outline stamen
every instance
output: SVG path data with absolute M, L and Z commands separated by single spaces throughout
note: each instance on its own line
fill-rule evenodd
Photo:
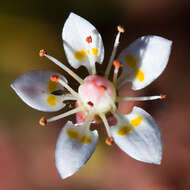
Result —
M 43 48 L 41 51 L 40 49 L 39 56 L 41 57 L 45 57 L 46 52 Z
M 120 25 L 118 25 L 117 28 L 120 33 L 124 33 L 125 32 L 124 28 Z
M 164 94 L 159 95 L 161 96 L 161 99 L 166 99 L 167 96 Z
M 46 57 L 53 62 L 58 66 L 68 73 L 69 74 L 76 80 L 81 84 L 83 84 L 83 79 L 81 78 L 70 69 L 63 64 L 59 61 L 57 60 L 53 57 L 47 54 L 48 53 L 44 50 L 40 50 L 39 56 L 40 55 L 42 57 Z
M 89 110 L 88 114 L 85 119 L 85 122 L 83 124 L 83 131 L 82 132 L 84 133 L 90 130 L 90 124 L 91 124 L 94 117 L 94 110 L 92 109 L 90 110 Z
M 94 106 L 94 105 L 90 100 L 87 104 L 92 107 Z
M 112 146 L 114 142 L 114 141 L 113 137 L 108 137 L 105 142 L 108 146 Z
M 116 100 L 117 102 L 124 101 L 143 101 L 152 100 L 161 99 L 165 99 L 166 97 L 166 95 L 159 95 L 155 96 L 143 97 L 117 97 Z
M 55 121 L 68 116 L 74 114 L 83 110 L 83 108 L 81 107 L 77 107 L 77 108 L 70 110 L 69 111 L 59 115 L 53 117 L 46 120 L 47 122 L 47 123 Z
M 91 69 L 90 71 L 89 69 L 89 74 L 94 75 L 96 74 L 96 68 L 94 59 L 91 45 L 89 44 L 92 43 L 92 37 L 91 36 L 87 36 L 86 39 L 85 39 L 88 44 L 88 48 L 90 53 L 89 54 L 88 56 L 89 58 Z
M 107 89 L 105 86 L 101 85 L 99 87 L 98 85 L 98 90 L 102 92 L 106 91 Z
M 66 94 L 65 96 L 64 94 L 62 101 L 68 101 L 66 100 L 75 101 L 79 99 L 71 94 Z
M 78 97 L 79 97 L 78 93 L 71 88 L 67 83 L 58 76 L 56 75 L 54 75 L 50 77 L 50 81 L 51 80 L 54 82 L 58 82 L 59 83 L 69 91 L 73 96 Z
M 109 74 L 111 69 L 112 63 L 116 54 L 117 48 L 119 44 L 120 34 L 124 32 L 124 28 L 123 30 L 122 27 L 118 26 L 117 30 L 118 28 L 118 33 L 115 39 L 114 45 L 111 56 L 106 69 L 105 73 L 105 77 L 108 78 Z
M 59 79 L 59 76 L 55 75 L 52 75 L 50 78 L 50 79 L 52 82 L 56 82 L 57 83 Z
M 121 66 L 120 62 L 116 60 L 113 62 L 114 68 L 115 66 L 114 71 L 113 82 L 116 87 L 117 84 L 117 80 L 119 69 Z
M 115 67 L 119 69 L 121 67 L 121 63 L 118 61 L 117 60 L 113 61 L 114 68 Z
M 47 125 L 47 121 L 45 117 L 43 117 L 39 120 L 39 124 L 42 126 L 46 126 Z
M 90 36 L 86 37 L 86 41 L 87 43 L 91 43 L 92 42 L 92 38 L 93 37 Z
M 104 114 L 102 113 L 99 114 L 99 115 L 103 122 L 105 126 L 108 136 L 109 137 L 111 137 L 111 134 L 109 125 L 107 120 Z

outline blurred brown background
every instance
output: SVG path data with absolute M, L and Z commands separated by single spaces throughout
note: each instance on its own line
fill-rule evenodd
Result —
M 103 190 L 107 189 L 132 190 L 190 190 L 190 129 L 189 124 L 190 108 L 189 96 L 190 68 L 190 41 L 189 28 L 190 4 L 188 0 L 105 0 L 98 1 L 82 0 L 43 1 L 30 0 L 0 0 L 0 84 L 1 88 L 0 103 L 1 107 L 0 112 L 0 190 L 48 190 L 52 189 L 56 190 L 65 189 L 69 190 L 80 189 Z M 62 46 L 61 33 L 64 22 L 71 11 L 87 19 L 96 26 L 102 36 L 106 52 L 105 57 L 105 63 L 109 60 L 117 25 L 122 24 L 126 29 L 126 33 L 122 36 L 119 51 L 124 48 L 137 38 L 143 35 L 153 34 L 162 36 L 173 41 L 172 52 L 168 66 L 160 78 L 143 90 L 132 94 L 137 95 L 150 95 L 166 93 L 168 98 L 164 101 L 146 102 L 140 105 L 153 116 L 157 122 L 163 135 L 163 160 L 160 166 L 141 163 L 131 158 L 114 146 L 110 148 L 104 144 L 105 137 L 101 131 L 100 140 L 93 156 L 81 170 L 73 176 L 63 181 L 60 179 L 54 164 L 54 149 L 58 133 L 63 125 L 64 121 L 60 121 L 49 127 L 45 128 L 38 126 L 39 117 L 50 115 L 32 109 L 23 103 L 17 96 L 10 87 L 10 83 L 24 72 L 34 69 L 52 69 L 62 72 L 54 65 L 47 60 L 38 57 L 38 51 L 43 48 L 47 49 L 49 53 L 61 60 L 67 64 Z M 121 111 L 127 112 L 126 104 L 120 106 Z M 121 94 L 126 94 L 126 88 L 121 88 Z

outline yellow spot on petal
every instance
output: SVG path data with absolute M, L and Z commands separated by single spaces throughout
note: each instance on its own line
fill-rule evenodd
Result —
M 90 55 L 90 50 L 87 50 L 87 54 Z
M 124 136 L 129 133 L 132 129 L 132 127 L 130 126 L 125 126 L 121 127 L 118 131 L 117 134 L 121 136 Z
M 72 139 L 77 140 L 79 136 L 79 135 L 78 131 L 76 131 L 68 129 L 67 131 L 67 135 Z
M 139 81 L 142 82 L 144 81 L 144 74 L 142 70 L 138 69 L 135 75 L 136 79 L 137 77 Z
M 82 137 L 80 141 L 81 142 L 85 144 L 87 144 L 91 143 L 92 139 L 91 141 L 91 138 L 86 135 Z
M 139 126 L 141 124 L 142 120 L 142 116 L 138 115 L 140 116 L 138 116 L 132 120 L 131 121 L 131 125 L 134 127 Z
M 84 50 L 80 50 L 76 52 L 75 51 L 74 58 L 80 60 L 81 60 L 85 58 L 86 56 L 86 51 Z
M 130 54 L 128 54 L 125 56 L 125 60 L 128 65 L 133 69 L 137 66 L 137 62 L 135 58 L 135 57 Z
M 46 100 L 50 106 L 56 106 L 56 97 L 53 95 L 49 95 Z
M 48 88 L 48 92 L 50 93 L 57 90 L 57 83 L 50 80 L 49 79 Z
M 99 51 L 98 50 L 97 48 L 92 48 L 92 52 L 94 56 L 97 56 Z

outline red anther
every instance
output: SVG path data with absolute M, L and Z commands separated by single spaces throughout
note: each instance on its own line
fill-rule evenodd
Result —
M 92 107 L 95 105 L 90 101 L 86 103 L 88 104 L 88 105 Z
M 117 28 L 117 29 L 120 33 L 124 33 L 125 30 L 124 29 L 122 26 L 118 25 Z
M 58 82 L 59 78 L 60 77 L 56 75 L 52 75 L 50 78 L 51 81 L 54 82 Z
M 108 146 L 112 146 L 114 142 L 114 141 L 113 137 L 108 137 L 105 142 Z
M 40 57 L 44 57 L 46 53 L 47 55 L 47 52 L 43 49 L 41 51 L 40 49 L 39 55 Z
M 120 62 L 116 60 L 114 61 L 113 62 L 114 67 L 118 68 L 118 70 L 121 66 Z
M 40 125 L 42 126 L 46 126 L 47 125 L 47 121 L 45 117 L 42 117 L 39 122 Z
M 166 95 L 164 94 L 159 95 L 161 96 L 161 99 L 166 99 Z
M 102 92 L 103 92 L 108 89 L 104 86 L 102 85 L 100 86 L 98 86 L 98 90 Z
M 86 37 L 86 41 L 87 43 L 91 43 L 92 42 L 92 38 L 93 37 L 90 36 Z

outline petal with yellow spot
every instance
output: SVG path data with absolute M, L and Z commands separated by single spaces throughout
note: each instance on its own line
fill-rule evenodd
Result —
M 78 60 L 80 60 L 85 59 L 86 55 L 86 51 L 82 49 L 83 50 L 76 51 L 74 55 L 74 58 Z
M 48 88 L 48 92 L 51 93 L 57 90 L 57 83 L 50 80 L 49 79 Z
M 129 133 L 131 133 L 129 132 L 133 129 L 132 128 L 131 126 L 124 126 L 120 128 L 117 132 L 118 135 L 123 136 L 127 135 Z
M 67 135 L 72 139 L 77 140 L 79 138 L 79 134 L 78 131 L 76 131 L 68 129 L 67 131 Z
M 125 56 L 125 60 L 126 62 L 129 66 L 130 67 L 133 69 L 137 66 L 137 62 L 134 56 L 130 54 L 128 54 Z
M 80 141 L 82 143 L 87 144 L 91 143 L 92 139 L 91 141 L 91 138 L 86 135 L 82 137 Z
M 138 69 L 135 75 L 136 78 L 141 82 L 143 82 L 145 77 L 143 71 L 140 69 Z
M 92 48 L 92 52 L 94 56 L 97 56 L 99 51 L 98 50 L 97 48 Z
M 52 106 L 56 106 L 56 97 L 53 95 L 49 95 L 46 100 L 49 105 Z
M 134 127 L 139 126 L 141 124 L 142 120 L 143 119 L 141 115 L 138 116 L 132 120 L 131 121 L 131 125 Z

